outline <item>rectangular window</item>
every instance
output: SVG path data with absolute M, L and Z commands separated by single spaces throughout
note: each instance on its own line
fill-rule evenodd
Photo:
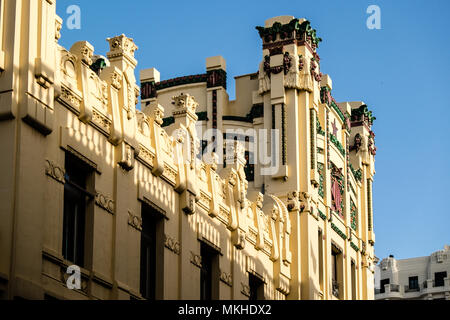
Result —
M 70 153 L 66 151 L 65 160 L 65 174 L 64 197 L 63 234 L 62 254 L 65 259 L 81 267 L 85 267 L 86 263 L 85 248 L 87 243 L 86 238 L 86 225 L 88 218 L 89 205 L 91 205 L 94 198 L 93 189 L 93 183 L 95 176 L 93 169 L 88 165 Z
M 408 289 L 411 290 L 415 290 L 419 289 L 419 287 L 418 276 L 411 276 L 413 277 L 409 277 L 409 282 Z
M 435 287 L 439 287 L 444 286 L 444 278 L 448 277 L 447 276 L 447 272 L 445 271 L 443 272 L 436 272 L 435 275 Z
M 343 285 L 342 287 L 343 273 L 343 268 L 342 253 L 340 249 L 333 245 L 332 246 L 332 250 L 331 254 L 332 254 L 331 260 L 332 264 L 332 293 L 336 298 L 340 299 L 342 295 Z
M 387 279 L 382 279 L 380 282 L 380 293 L 385 293 L 385 285 L 390 283 L 390 279 L 389 278 Z
M 352 259 L 351 261 L 351 282 L 352 296 L 352 300 L 356 300 L 357 297 L 356 296 L 357 287 L 356 286 L 356 265 L 354 261 Z
M 323 248 L 323 235 L 321 230 L 319 230 L 318 233 L 318 254 L 319 264 L 318 262 L 319 268 L 319 282 L 320 290 L 323 292 Z
M 247 181 L 251 182 L 254 181 L 254 160 L 253 153 L 248 152 L 250 151 L 245 151 L 245 157 L 246 163 L 244 169 L 244 173 L 245 171 Z
M 147 204 L 143 203 L 141 210 L 142 223 L 141 240 L 140 282 L 140 292 L 143 298 L 150 300 L 161 299 L 163 298 L 163 270 L 164 266 L 163 262 L 164 256 L 164 219 L 160 213 Z
M 264 281 L 260 278 L 253 274 L 249 274 L 249 281 L 250 295 L 249 300 L 263 300 L 265 299 L 264 294 Z
M 213 249 L 213 248 L 202 242 L 201 245 L 201 260 L 202 268 L 201 266 L 200 285 L 200 300 L 215 300 L 219 299 L 219 283 L 220 279 L 219 268 L 219 261 L 218 252 Z

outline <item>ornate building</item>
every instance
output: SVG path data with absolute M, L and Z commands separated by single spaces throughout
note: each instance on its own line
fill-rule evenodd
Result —
M 141 86 L 136 85 L 134 52 L 138 49 L 133 40 L 123 35 L 107 39 L 110 48 L 105 57 L 95 55 L 93 46 L 86 41 L 77 42 L 69 49 L 58 45 L 62 20 L 55 15 L 55 0 L 0 0 L 0 139 L 3 152 L 0 163 L 0 298 L 37 299 L 374 299 L 374 243 L 372 198 L 375 146 L 371 128 L 374 117 L 363 102 L 336 102 L 332 96 L 332 80 L 321 73 L 318 46 L 321 40 L 307 20 L 284 16 L 269 19 L 263 27 L 257 27 L 263 43 L 263 59 L 256 73 L 236 77 L 236 100 L 230 102 L 226 89 L 226 65 L 222 57 L 207 58 L 205 74 L 161 81 L 157 69 L 140 70 Z M 75 265 L 80 271 L 79 285 L 69 286 Z M 140 94 L 142 106 L 137 108 Z

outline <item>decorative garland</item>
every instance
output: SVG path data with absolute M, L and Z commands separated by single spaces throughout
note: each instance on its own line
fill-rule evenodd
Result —
M 350 199 L 350 218 L 351 228 L 356 231 L 358 226 L 358 214 L 356 206 L 353 201 L 354 200 Z
M 360 182 L 362 182 L 362 171 L 361 169 L 355 170 L 351 164 L 350 163 L 350 168 L 353 175 L 355 179 L 356 180 Z
M 306 38 L 317 48 L 322 39 L 317 36 L 316 30 L 311 28 L 310 22 L 306 20 L 300 24 L 299 19 L 293 19 L 287 24 L 281 24 L 280 22 L 276 22 L 270 27 L 263 27 L 257 26 L 256 28 L 258 31 L 261 38 L 266 42 L 275 41 L 278 34 L 281 40 L 292 38 L 294 30 L 298 35 L 305 34 Z
M 347 236 L 333 223 L 331 223 L 331 227 L 342 239 L 346 240 L 347 238 Z
M 319 195 L 323 200 L 324 196 L 324 164 L 318 162 L 317 164 L 317 168 L 319 176 L 319 184 L 318 193 Z
M 345 158 L 345 156 L 346 153 L 344 147 L 342 145 L 335 136 L 331 133 L 330 134 L 330 139 L 331 141 Z
M 360 251 L 359 247 L 355 244 L 352 242 L 350 242 L 350 246 L 357 252 Z
M 352 122 L 359 121 L 367 121 L 371 126 L 373 123 L 375 119 L 376 121 L 376 117 L 373 116 L 372 111 L 371 110 L 370 112 L 367 105 L 362 105 L 357 109 L 353 109 L 352 111 L 351 118 Z
M 316 118 L 316 124 L 317 134 L 324 136 L 325 136 L 325 132 L 322 127 L 321 128 L 320 122 L 318 118 Z
M 322 211 L 318 209 L 319 215 L 320 218 L 324 220 L 326 220 L 327 217 L 326 216 Z

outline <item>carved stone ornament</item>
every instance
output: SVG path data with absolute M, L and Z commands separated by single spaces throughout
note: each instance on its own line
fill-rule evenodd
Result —
M 122 74 L 116 71 L 113 71 L 111 74 L 111 85 L 118 90 L 119 90 L 122 88 L 122 84 L 123 78 Z
M 239 250 L 243 250 L 245 248 L 246 242 L 245 232 L 239 229 L 238 229 L 233 232 L 232 233 L 232 242 L 235 247 Z
M 190 262 L 196 266 L 200 268 L 202 268 L 202 261 L 201 256 L 196 254 L 191 251 L 190 254 Z
M 169 236 L 165 235 L 165 239 L 164 243 L 165 247 L 177 255 L 179 255 L 181 251 L 181 246 L 179 242 L 173 238 Z
M 60 32 L 62 28 L 62 25 L 63 21 L 60 17 L 56 16 L 55 23 L 55 41 L 57 41 L 61 38 L 61 34 Z
M 65 183 L 65 170 L 50 160 L 46 160 L 45 163 L 45 171 L 46 175 L 63 184 Z
M 85 41 L 81 41 L 74 43 L 70 50 L 70 52 L 76 56 L 89 66 L 92 64 L 92 59 L 94 52 L 94 48 L 89 42 Z
M 99 192 L 97 192 L 95 198 L 95 204 L 106 211 L 112 214 L 114 214 L 115 208 L 115 201 L 110 198 Z
M 130 170 L 134 167 L 134 152 L 133 148 L 129 145 L 123 141 L 122 146 L 122 156 L 120 162 L 119 160 L 119 165 L 125 170 L 129 171 Z
M 232 287 L 233 282 L 232 281 L 232 274 L 227 273 L 223 271 L 220 271 L 220 281 L 221 281 L 230 287 Z
M 241 293 L 246 296 L 249 297 L 250 297 L 250 287 L 248 285 L 241 282 Z
M 360 134 L 359 133 L 355 135 L 354 141 L 354 145 L 350 147 L 350 151 L 356 150 L 355 151 L 357 152 L 361 149 L 362 145 L 362 138 Z
M 197 120 L 198 118 L 196 114 L 196 110 L 199 104 L 196 102 L 194 97 L 188 94 L 181 93 L 180 95 L 172 97 L 173 102 L 171 103 L 175 106 L 175 110 L 173 111 L 173 115 L 175 116 L 179 115 L 186 114 L 186 113 Z
M 131 37 L 130 39 L 123 34 L 122 35 L 106 39 L 109 42 L 110 50 L 107 54 L 108 59 L 113 59 L 118 57 L 125 56 L 134 59 L 134 53 L 138 48 Z
M 300 210 L 300 205 L 299 196 L 297 191 L 294 191 L 288 194 L 288 203 L 287 207 L 289 211 L 296 211 Z
M 130 211 L 128 211 L 128 224 L 134 228 L 139 231 L 142 231 L 142 221 L 141 217 L 139 217 L 135 215 Z
M 258 75 L 259 81 L 259 93 L 262 94 L 270 90 L 271 86 L 270 75 L 270 58 L 269 56 L 265 56 L 263 61 L 260 63 L 259 72 L 259 77 Z

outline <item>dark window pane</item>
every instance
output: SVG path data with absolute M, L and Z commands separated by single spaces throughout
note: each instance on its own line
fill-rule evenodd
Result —
M 409 289 L 418 289 L 419 285 L 418 284 L 418 276 L 412 276 L 414 277 L 409 277 Z
M 390 283 L 390 279 L 384 279 L 380 281 L 380 293 L 384 293 L 385 291 L 384 285 L 385 287 L 385 285 Z
M 150 213 L 143 210 L 142 215 L 141 247 L 141 258 L 140 291 L 143 297 L 150 300 L 155 300 L 156 276 L 156 218 Z
M 87 202 L 91 197 L 86 187 L 88 182 L 88 175 L 92 174 L 92 169 L 80 160 L 69 153 L 66 153 L 65 164 L 65 169 L 66 173 L 65 177 L 64 196 L 63 235 L 63 239 L 62 254 L 65 259 L 81 267 L 84 267 L 84 259 L 86 211 Z
M 202 243 L 201 245 L 201 249 L 202 265 L 200 279 L 200 300 L 211 300 L 212 298 L 212 258 L 213 253 L 207 247 L 207 246 Z
M 439 272 L 435 273 L 435 287 L 445 286 L 444 285 L 444 278 L 448 277 L 447 276 L 447 272 L 445 271 L 443 272 Z
M 264 283 L 261 279 L 256 276 L 252 274 L 249 275 L 249 279 L 250 295 L 249 300 L 263 300 L 264 298 Z

